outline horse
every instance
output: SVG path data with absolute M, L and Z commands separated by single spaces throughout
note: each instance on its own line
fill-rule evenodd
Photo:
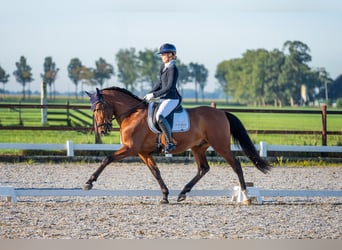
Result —
M 108 164 L 118 161 L 130 156 L 138 156 L 148 167 L 160 186 L 162 194 L 161 204 L 165 204 L 169 203 L 168 199 L 169 191 L 167 186 L 162 178 L 160 171 L 153 157 L 156 152 L 156 142 L 158 135 L 149 128 L 147 119 L 148 117 L 148 103 L 144 100 L 123 88 L 115 87 L 101 89 L 96 89 L 96 93 L 86 93 L 90 97 L 91 107 L 94 117 L 94 127 L 95 133 L 103 135 L 111 131 L 112 127 L 112 122 L 115 118 L 120 127 L 121 142 L 122 146 L 120 149 L 105 157 L 99 166 L 86 182 L 83 188 L 85 190 L 89 190 L 93 188 L 93 184 Z M 264 159 L 260 157 L 245 128 L 241 121 L 234 115 L 226 111 L 206 106 L 201 106 L 187 109 L 191 126 L 188 131 L 173 133 L 172 135 L 176 148 L 171 154 L 182 153 L 190 148 L 197 166 L 197 173 L 184 187 L 178 196 L 177 202 L 185 201 L 187 193 L 191 191 L 194 186 L 210 169 L 206 156 L 207 149 L 211 146 L 218 154 L 222 156 L 231 167 L 238 177 L 243 199 L 243 204 L 248 205 L 251 203 L 246 191 L 246 185 L 243 174 L 243 171 L 239 161 L 235 158 L 230 149 L 231 143 L 231 136 L 235 144 L 239 145 L 245 154 L 252 162 L 257 169 L 266 174 L 271 168 L 270 164 Z M 160 142 L 165 145 L 165 138 L 161 135 Z

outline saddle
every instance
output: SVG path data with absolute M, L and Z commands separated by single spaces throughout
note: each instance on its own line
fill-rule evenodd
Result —
M 174 111 L 170 113 L 166 118 L 169 123 L 171 128 L 172 128 L 172 132 L 185 132 L 189 130 L 190 128 L 190 122 L 188 112 L 183 108 L 181 104 L 179 104 Z M 163 133 L 162 132 L 159 127 L 155 117 L 155 114 L 158 109 L 159 103 L 154 102 L 150 102 L 148 106 L 148 124 L 151 131 L 157 134 Z

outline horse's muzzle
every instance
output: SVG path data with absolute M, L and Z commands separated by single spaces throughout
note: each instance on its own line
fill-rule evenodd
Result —
M 105 123 L 104 123 L 97 125 L 98 131 L 101 135 L 105 135 L 109 133 L 111 131 L 112 127 L 112 123 L 108 122 L 107 122 Z

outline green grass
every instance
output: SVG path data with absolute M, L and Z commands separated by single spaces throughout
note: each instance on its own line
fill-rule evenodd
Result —
M 249 113 L 233 112 L 243 123 L 247 130 L 301 130 L 320 131 L 322 126 L 321 114 L 285 114 L 263 113 Z M 7 131 L 9 130 L 0 130 L 0 143 L 64 143 L 68 140 L 72 140 L 75 143 L 94 143 L 94 134 L 90 133 L 70 131 L 39 131 L 17 130 Z M 265 141 L 270 144 L 295 145 L 321 145 L 321 135 L 279 135 L 249 134 L 255 144 L 261 141 Z M 22 109 L 21 118 L 24 126 L 40 126 L 41 112 L 39 109 Z M 18 110 L 3 109 L 0 109 L 0 126 L 19 125 L 19 114 Z M 54 100 L 49 100 L 48 104 L 66 104 L 67 100 L 72 105 L 89 105 L 88 98 L 81 98 L 77 100 L 73 98 L 59 97 Z M 328 115 L 327 122 L 328 131 L 342 131 L 342 115 Z M 109 136 L 103 137 L 103 143 L 119 143 L 119 133 L 113 132 Z M 342 145 L 342 136 L 336 135 L 328 135 L 328 145 Z M 20 97 L 7 97 L 1 100 L 1 103 L 7 103 L 18 104 Z M 35 97 L 21 104 L 40 104 L 40 99 Z M 49 125 L 60 125 L 65 126 L 66 122 L 49 122 Z M 182 104 L 186 107 L 194 107 L 193 103 L 188 104 L 186 99 Z M 73 126 L 81 125 L 75 119 L 71 122 Z M 216 107 L 221 108 L 229 109 L 229 106 L 225 106 L 221 104 Z M 56 118 L 61 116 L 55 115 L 49 115 L 49 118 Z M 91 114 L 91 110 L 87 109 L 81 111 Z M 64 110 L 55 109 L 50 111 L 60 112 Z M 299 109 L 312 109 L 314 108 L 296 108 Z M 91 123 L 91 118 L 87 120 Z M 204 105 L 210 105 L 210 102 Z M 319 110 L 318 107 L 313 110 Z M 86 120 L 88 118 L 83 117 L 81 117 Z
M 320 131 L 322 127 L 322 122 L 320 114 L 284 114 L 272 113 L 274 114 L 266 113 L 234 113 L 243 123 L 247 129 L 252 130 L 262 129 L 267 130 L 307 130 Z M 327 129 L 331 131 L 340 131 L 342 128 L 342 115 L 328 115 L 327 122 Z

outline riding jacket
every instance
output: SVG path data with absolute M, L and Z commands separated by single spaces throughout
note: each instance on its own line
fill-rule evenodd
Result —
M 149 93 L 153 93 L 154 98 L 169 99 L 180 99 L 181 97 L 177 90 L 176 86 L 178 78 L 178 69 L 176 66 L 174 61 L 172 60 L 168 65 L 162 64 L 159 75 L 159 81 L 153 88 Z

